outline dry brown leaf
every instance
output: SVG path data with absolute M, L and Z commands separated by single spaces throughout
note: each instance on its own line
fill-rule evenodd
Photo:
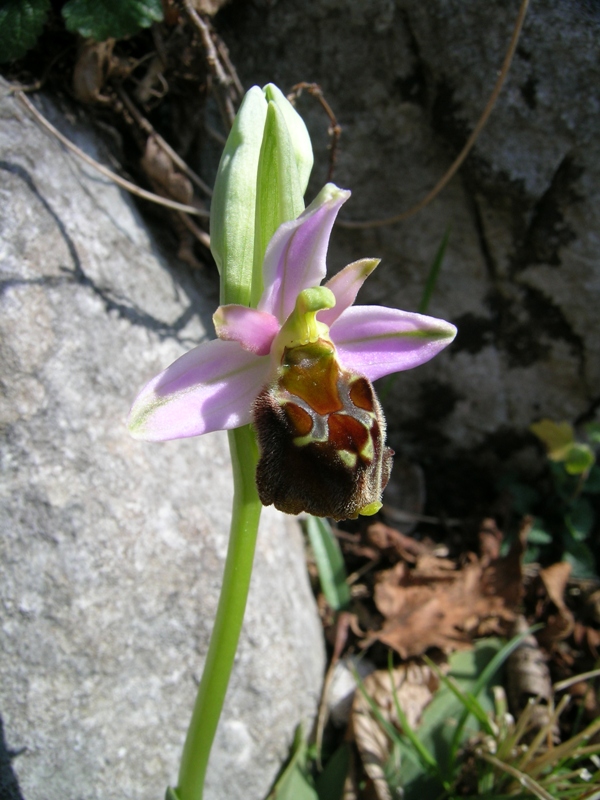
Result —
M 413 581 L 416 581 L 417 577 L 428 580 L 435 579 L 444 579 L 453 580 L 457 574 L 456 563 L 450 559 L 438 557 L 431 553 L 426 553 L 417 557 L 415 569 L 412 572 Z
M 531 698 L 539 700 L 532 710 L 531 719 L 531 726 L 533 730 L 537 730 L 547 725 L 550 718 L 550 711 L 548 705 L 551 701 L 554 693 L 547 660 L 534 635 L 530 634 L 524 638 L 516 649 L 507 660 L 507 695 L 511 711 L 516 719 L 524 709 Z M 510 632 L 511 637 L 525 633 L 529 627 L 526 618 L 519 614 L 514 623 Z M 553 732 L 556 738 L 559 734 L 558 726 Z
M 229 1 L 227 0 L 193 0 L 193 5 L 198 13 L 213 16 Z
M 576 645 L 580 647 L 586 644 L 594 659 L 598 659 L 600 654 L 600 633 L 597 629 L 579 622 L 574 623 L 573 637 Z
M 102 90 L 111 69 L 113 48 L 115 44 L 114 38 L 98 43 L 91 40 L 81 41 L 73 74 L 73 91 L 78 100 L 84 103 L 94 103 L 100 101 L 106 102 L 107 98 L 103 98 Z
M 567 562 L 559 562 L 541 570 L 539 576 L 549 599 L 556 608 L 556 613 L 549 611 L 544 629 L 539 636 L 540 642 L 550 650 L 558 641 L 563 640 L 573 632 L 574 624 L 574 618 L 572 613 L 565 604 L 564 595 L 571 572 L 571 565 Z
M 398 703 L 406 716 L 411 727 L 417 726 L 424 710 L 431 700 L 439 684 L 438 678 L 427 665 L 411 663 L 400 665 L 393 670 L 391 676 L 389 670 L 377 670 L 366 678 L 363 683 L 365 692 L 377 706 L 385 720 L 400 730 L 400 726 L 396 711 L 393 693 L 396 692 Z M 384 768 L 390 756 L 390 741 L 373 715 L 370 704 L 361 691 L 357 691 L 354 700 L 352 718 L 352 731 L 366 772 L 373 783 L 373 787 L 379 800 L 391 800 L 391 794 L 385 776 Z
M 487 564 L 473 555 L 462 568 L 457 569 L 453 562 L 424 556 L 418 559 L 416 569 L 412 570 L 402 561 L 393 568 L 378 575 L 374 591 L 375 604 L 385 620 L 381 630 L 371 633 L 364 642 L 365 647 L 377 639 L 393 648 L 404 658 L 419 655 L 431 647 L 438 647 L 447 652 L 470 645 L 469 635 L 484 620 L 511 621 L 522 594 L 521 560 L 527 533 L 525 527 L 506 557 L 494 559 Z
M 191 182 L 187 177 L 177 170 L 171 158 L 157 142 L 153 136 L 149 136 L 147 140 L 144 155 L 141 160 L 140 164 L 150 181 L 155 191 L 159 194 L 190 206 L 193 202 L 193 188 Z
M 366 533 L 367 543 L 381 550 L 390 550 L 394 552 L 403 559 L 411 563 L 415 561 L 416 557 L 432 550 L 432 544 L 426 544 L 402 533 L 380 522 L 376 522 L 368 526 Z
M 500 547 L 502 542 L 503 536 L 502 532 L 498 528 L 494 518 L 485 518 L 481 524 L 479 534 L 479 548 L 482 562 L 488 563 L 495 559 L 499 558 L 500 554 Z

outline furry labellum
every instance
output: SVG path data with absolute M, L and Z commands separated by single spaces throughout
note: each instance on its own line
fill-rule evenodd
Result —
M 338 363 L 334 347 L 330 341 L 320 339 L 316 342 L 285 349 L 276 379 L 260 392 L 254 404 L 254 419 L 260 451 L 256 480 L 261 502 L 291 514 L 303 512 L 338 520 L 376 513 L 381 506 L 381 495 L 389 479 L 393 452 L 385 443 L 385 419 L 371 383 L 367 378 L 343 369 Z

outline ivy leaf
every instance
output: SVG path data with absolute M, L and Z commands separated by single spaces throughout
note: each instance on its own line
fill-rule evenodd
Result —
M 161 0 L 69 0 L 61 10 L 68 30 L 79 33 L 86 38 L 91 38 L 99 42 L 111 38 L 121 38 L 134 34 L 141 28 L 148 27 L 155 21 L 161 21 L 163 17 L 162 5 Z
M 27 51 L 33 47 L 44 26 L 50 6 L 50 0 L 6 0 L 0 4 L 0 62 L 8 62 L 22 57 Z

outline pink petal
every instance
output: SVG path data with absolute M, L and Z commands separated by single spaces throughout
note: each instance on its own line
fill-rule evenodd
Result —
M 204 343 L 184 355 L 147 384 L 135 401 L 130 413 L 128 424 L 131 434 L 136 438 L 151 441 L 159 441 L 200 435 L 214 430 L 235 428 L 251 422 L 251 406 L 260 390 L 267 382 L 270 362 L 269 357 L 258 357 L 244 350 L 238 343 L 217 340 Z
M 319 312 L 317 319 L 330 327 L 348 307 L 353 304 L 360 289 L 366 279 L 373 271 L 380 262 L 380 259 L 370 259 L 366 258 L 349 264 L 335 275 L 324 285 L 333 292 L 336 299 L 336 305 L 332 308 Z
M 278 332 L 280 327 L 276 318 L 270 314 L 240 305 L 232 305 L 219 306 L 213 317 L 216 332 L 219 339 L 224 340 L 237 341 L 246 350 L 260 356 L 268 355 L 274 338 Z
M 427 316 L 379 306 L 358 306 L 349 308 L 331 327 L 330 335 L 338 350 L 340 361 L 344 367 L 374 380 L 391 373 L 406 370 L 420 365 L 431 359 L 452 341 L 456 334 L 456 327 L 448 322 Z
M 297 296 L 304 289 L 319 285 L 326 275 L 326 256 L 332 227 L 340 207 L 351 196 L 349 191 L 340 189 L 333 184 L 327 184 L 311 204 L 297 219 L 279 226 L 267 248 L 263 267 L 264 289 L 258 308 L 276 316 L 282 324 L 293 310 Z

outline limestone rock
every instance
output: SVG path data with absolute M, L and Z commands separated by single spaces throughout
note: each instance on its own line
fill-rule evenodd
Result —
M 175 784 L 180 753 L 215 613 L 227 542 L 231 497 L 231 471 L 225 434 L 217 433 L 191 440 L 153 445 L 132 441 L 124 426 L 129 404 L 144 381 L 205 337 L 218 294 L 214 279 L 168 267 L 130 199 L 40 130 L 2 83 L 0 102 L 0 308 L 2 471 L 0 510 L 0 708 L 8 750 L 19 753 L 11 762 L 25 800 L 162 798 L 168 783 Z M 206 799 L 263 798 L 287 753 L 297 722 L 314 716 L 324 665 L 322 633 L 306 576 L 301 535 L 295 521 L 268 510 L 264 513 L 242 640 L 208 775 Z M 87 153 L 102 160 L 102 148 L 84 124 L 67 119 L 46 101 L 43 111 Z

